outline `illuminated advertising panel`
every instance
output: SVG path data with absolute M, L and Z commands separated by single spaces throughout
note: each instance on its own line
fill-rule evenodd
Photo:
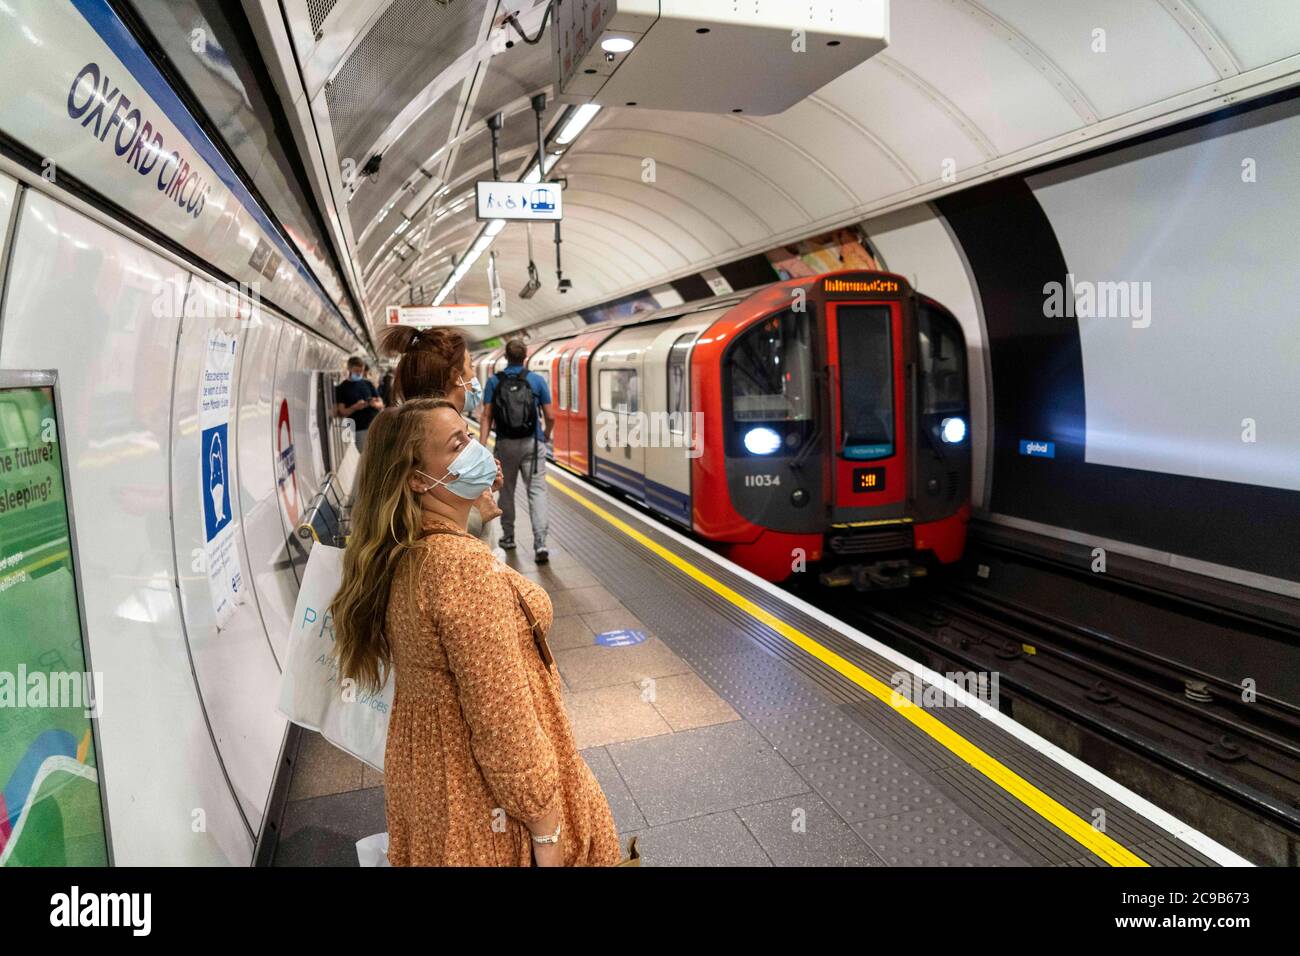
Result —
M 91 670 L 86 647 L 75 560 L 75 548 L 60 442 L 53 373 L 0 372 L 0 728 L 0 866 L 103 866 L 109 862 L 108 836 L 101 789 L 100 758 L 95 721 L 103 705 L 103 684 Z

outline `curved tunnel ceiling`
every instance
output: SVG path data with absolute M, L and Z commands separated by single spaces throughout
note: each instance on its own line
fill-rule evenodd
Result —
M 481 333 L 484 337 L 533 324 L 855 220 L 918 202 L 985 176 L 1218 106 L 1293 83 L 1300 64 L 1300 21 L 1290 0 L 1100 0 L 1071 4 L 1017 0 L 895 0 L 888 48 L 780 115 L 754 117 L 604 107 L 550 174 L 566 179 L 562 266 L 574 289 L 565 296 L 556 292 L 551 226 L 534 224 L 532 240 L 543 288 L 529 301 L 516 297 L 526 278 L 527 238 L 524 224 L 510 223 L 493 242 L 506 294 L 506 315 Z M 352 4 L 292 0 L 286 4 L 296 37 L 303 37 L 306 16 L 327 38 L 306 55 L 309 92 L 326 99 L 336 155 L 365 158 L 382 148 L 381 173 L 358 178 L 345 207 L 372 326 L 388 304 L 409 301 L 412 287 L 429 301 L 478 232 L 472 201 L 474 180 L 492 177 L 486 117 L 503 110 L 502 177 L 517 180 L 534 154 L 536 137 L 530 95 L 548 93 L 547 129 L 566 107 L 552 100 L 550 38 L 490 54 L 504 9 L 494 3 L 427 0 L 357 0 Z M 456 291 L 460 301 L 488 302 L 486 256 L 469 271 Z M 520 16 L 534 30 L 545 4 L 536 3 Z

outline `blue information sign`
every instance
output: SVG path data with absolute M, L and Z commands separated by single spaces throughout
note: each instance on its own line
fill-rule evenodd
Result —
M 621 629 L 600 633 L 595 636 L 595 643 L 607 647 L 618 647 L 638 644 L 646 640 L 646 635 L 643 631 L 626 629 Z

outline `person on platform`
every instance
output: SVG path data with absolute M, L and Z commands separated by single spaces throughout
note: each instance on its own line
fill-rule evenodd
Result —
M 462 333 L 455 329 L 438 327 L 422 330 L 400 325 L 389 328 L 382 337 L 381 350 L 399 358 L 393 374 L 392 389 L 393 401 L 399 403 L 410 398 L 443 398 L 451 402 L 465 415 L 474 418 L 481 401 L 481 387 L 473 374 L 467 343 Z M 498 462 L 498 480 L 480 498 L 470 516 L 469 531 L 496 552 L 500 536 L 500 522 L 494 520 L 503 513 L 493 493 L 501 487 L 500 466 Z
M 365 452 L 367 433 L 369 426 L 385 405 L 374 384 L 365 378 L 366 363 L 361 357 L 353 356 L 347 361 L 347 378 L 337 385 L 335 391 L 337 417 L 348 417 L 353 422 L 357 452 Z
M 535 562 L 540 565 L 550 560 L 546 544 L 548 499 L 546 476 L 547 449 L 555 424 L 549 387 L 544 377 L 525 368 L 527 353 L 523 340 L 513 339 L 505 346 L 506 368 L 488 380 L 485 390 L 481 434 L 485 436 L 495 429 L 497 458 L 501 461 L 504 478 L 500 496 L 502 531 L 501 547 L 508 551 L 515 548 L 515 487 L 518 477 L 522 474 L 527 490 Z
M 579 752 L 562 702 L 560 678 L 543 640 L 553 620 L 553 607 L 543 588 L 492 557 L 487 547 L 466 531 L 470 511 L 498 473 L 491 452 L 471 436 L 458 407 L 443 399 L 412 399 L 384 411 L 374 422 L 368 449 L 359 466 L 341 589 L 330 606 L 340 673 L 366 691 L 381 687 L 391 666 L 395 672 L 395 693 L 384 758 L 384 785 L 391 865 L 604 866 L 619 863 L 618 835 L 607 799 Z

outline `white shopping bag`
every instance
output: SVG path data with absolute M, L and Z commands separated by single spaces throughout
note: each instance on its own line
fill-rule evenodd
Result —
M 328 607 L 337 592 L 342 578 L 344 550 L 317 543 L 312 547 L 304 573 L 290 630 L 287 655 L 281 679 L 278 710 L 292 722 L 320 733 L 325 739 L 381 772 L 394 693 L 394 677 L 390 668 L 386 685 L 375 695 L 353 687 L 341 688 L 336 663 L 332 656 L 334 637 Z
M 382 832 L 359 840 L 356 844 L 356 849 L 360 867 L 386 867 L 391 866 L 387 858 L 388 842 L 388 832 Z

